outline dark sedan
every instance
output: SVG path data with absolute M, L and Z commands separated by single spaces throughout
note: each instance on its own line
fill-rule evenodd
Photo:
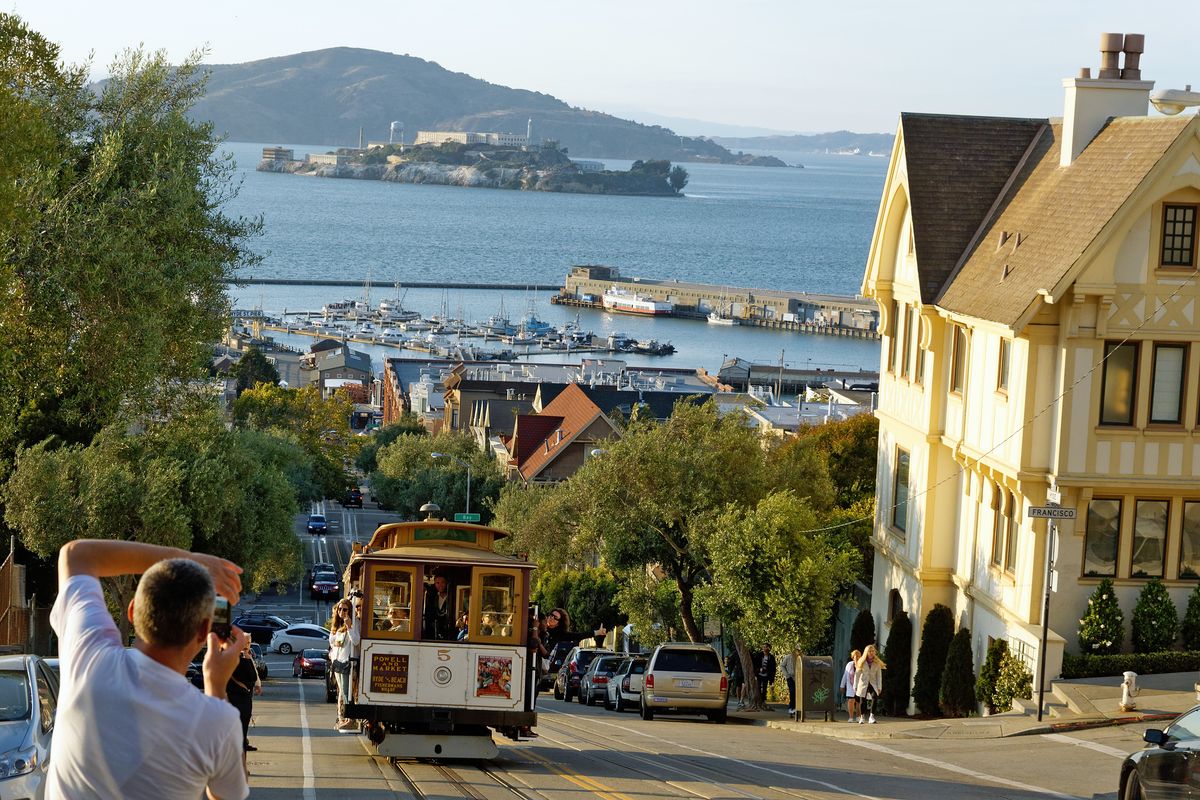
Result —
M 311 595 L 312 599 L 335 599 L 340 595 L 340 590 L 338 578 L 336 574 L 332 572 L 324 572 L 315 574 L 311 587 Z
M 303 678 L 308 677 L 325 677 L 326 669 L 326 651 L 315 649 L 305 649 L 295 656 L 293 663 L 293 677 Z
M 1123 800 L 1158 800 L 1162 798 L 1174 798 L 1191 797 L 1200 787 L 1200 776 L 1194 770 L 1194 765 L 1200 754 L 1200 705 L 1179 716 L 1164 729 L 1148 729 L 1144 734 L 1144 741 L 1153 746 L 1134 753 L 1127 757 L 1122 765 L 1119 796 Z
M 326 517 L 322 514 L 310 514 L 307 523 L 307 529 L 310 534 L 317 535 L 323 535 L 327 533 L 328 527 Z
M 274 633 L 288 627 L 290 623 L 277 616 L 258 613 L 252 613 L 239 616 L 233 621 L 235 625 L 250 635 L 253 642 L 261 644 L 269 644 Z

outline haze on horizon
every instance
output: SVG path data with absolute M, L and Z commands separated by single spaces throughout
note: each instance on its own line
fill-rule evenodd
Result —
M 683 135 L 726 135 L 822 131 L 893 132 L 900 111 L 1016 116 L 1059 116 L 1062 112 L 1062 78 L 1073 77 L 1081 66 L 1099 67 L 1098 38 L 1103 31 L 1146 33 L 1143 76 L 1162 89 L 1200 83 L 1194 40 L 1200 10 L 1165 0 L 1044 3 L 1024 0 L 986 6 L 943 0 L 913 3 L 802 4 L 791 0 L 743 0 L 735 5 L 708 0 L 611 1 L 602 7 L 573 0 L 506 6 L 468 1 L 453 6 L 403 1 L 358 12 L 304 0 L 280 5 L 210 0 L 203 8 L 148 0 L 116 0 L 100 5 L 82 0 L 13 0 L 10 10 L 59 46 L 70 64 L 91 60 L 94 77 L 102 77 L 115 56 L 132 45 L 165 50 L 176 62 L 198 47 L 208 47 L 207 63 L 236 63 L 337 46 L 351 46 L 416 56 L 493 83 L 549 93 L 571 104 L 674 128 Z

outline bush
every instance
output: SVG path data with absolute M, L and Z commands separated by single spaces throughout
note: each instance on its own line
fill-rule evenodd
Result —
M 998 713 L 1009 709 L 1002 708 L 996 697 L 1002 666 L 1009 651 L 1006 640 L 1001 639 L 991 641 L 989 646 L 975 686 L 977 700 L 984 705 L 989 713 Z
M 857 615 L 852 626 L 850 642 L 851 650 L 857 650 L 862 651 L 867 645 L 876 643 L 876 630 L 873 616 L 868 608 L 863 608 Z
M 1098 656 L 1063 654 L 1062 677 L 1068 679 L 1119 676 L 1126 671 L 1132 671 L 1140 674 L 1158 674 L 1180 672 L 1192 672 L 1200 670 L 1200 651 L 1168 651 L 1146 654 L 1122 654 Z
M 883 689 L 882 700 L 884 712 L 890 716 L 903 716 L 907 714 L 910 688 L 912 637 L 912 624 L 908 613 L 893 617 L 883 657 L 888 667 L 883 673 Z
M 1188 603 L 1181 630 L 1182 638 L 1182 645 L 1185 650 L 1200 650 L 1200 586 L 1197 586 L 1189 596 Z
M 912 694 L 918 713 L 935 716 L 940 713 L 939 697 L 943 673 L 949 648 L 954 632 L 954 619 L 952 609 L 937 603 L 927 616 L 923 625 Z
M 993 699 L 997 711 L 1007 711 L 1011 709 L 1014 698 L 1031 699 L 1033 674 L 1021 659 L 1006 650 L 1001 665 L 999 678 L 993 694 Z
M 1123 618 L 1111 579 L 1104 579 L 1099 584 L 1088 601 L 1088 607 L 1083 618 L 1081 618 L 1078 636 L 1081 654 L 1094 655 L 1119 654 L 1123 641 Z
M 1160 579 L 1152 579 L 1143 588 L 1134 609 L 1132 621 L 1132 632 L 1133 648 L 1136 653 L 1148 653 L 1162 651 L 1173 647 L 1177 638 L 1179 625 L 1177 609 Z
M 948 651 L 939 692 L 939 703 L 944 715 L 951 717 L 965 717 L 975 713 L 977 706 L 975 691 L 975 679 L 970 630 L 964 626 L 953 637 Z

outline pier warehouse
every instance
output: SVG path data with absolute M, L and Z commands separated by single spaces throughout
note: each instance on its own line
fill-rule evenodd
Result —
M 677 281 L 623 277 L 616 267 L 597 265 L 581 265 L 572 267 L 566 279 L 562 294 L 578 301 L 595 302 L 611 287 L 621 288 L 673 304 L 675 314 L 682 316 L 704 315 L 717 310 L 743 322 L 768 321 L 822 325 L 875 333 L 879 320 L 878 308 L 874 302 L 862 298 L 749 288 Z

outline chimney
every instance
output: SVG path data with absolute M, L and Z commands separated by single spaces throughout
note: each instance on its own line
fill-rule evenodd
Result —
M 1104 33 L 1100 38 L 1101 64 L 1097 78 L 1091 78 L 1091 69 L 1082 68 L 1078 77 L 1064 79 L 1065 98 L 1060 166 L 1069 166 L 1082 152 L 1110 118 L 1122 116 L 1146 116 L 1149 108 L 1149 94 L 1154 85 L 1152 81 L 1141 81 L 1140 58 L 1144 50 L 1145 35 Z M 1119 63 L 1124 54 L 1124 68 Z

